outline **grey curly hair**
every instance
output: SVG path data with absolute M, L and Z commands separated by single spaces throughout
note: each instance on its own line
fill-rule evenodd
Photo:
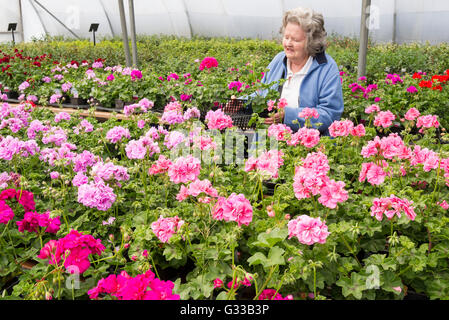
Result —
M 327 34 L 324 27 L 324 19 L 322 14 L 316 12 L 309 8 L 299 7 L 288 11 L 284 13 L 282 26 L 280 31 L 283 36 L 286 27 L 288 23 L 294 23 L 299 24 L 306 34 L 306 50 L 310 56 L 315 56 L 316 54 L 325 50 L 327 46 L 326 39 Z

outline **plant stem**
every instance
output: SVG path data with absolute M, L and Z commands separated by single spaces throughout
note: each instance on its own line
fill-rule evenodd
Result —
M 254 299 L 255 300 L 257 300 L 261 293 L 265 288 L 270 280 L 277 266 L 277 265 L 270 267 L 270 271 L 268 276 L 266 280 L 260 289 L 258 293 L 256 291 L 256 295 Z
M 360 268 L 362 267 L 360 262 L 355 254 L 353 250 L 349 245 L 347 241 L 344 236 L 345 235 L 340 235 L 340 236 L 343 241 L 345 245 L 354 257 L 356 260 Z

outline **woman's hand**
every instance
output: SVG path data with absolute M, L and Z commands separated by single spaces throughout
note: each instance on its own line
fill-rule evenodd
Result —
M 271 117 L 269 118 L 265 118 L 265 124 L 272 125 L 270 124 L 277 123 L 283 123 L 284 115 L 284 110 L 281 109 L 275 114 Z

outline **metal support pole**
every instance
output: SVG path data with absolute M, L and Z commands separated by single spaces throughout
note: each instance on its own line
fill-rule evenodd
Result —
M 123 41 L 125 54 L 126 66 L 129 67 L 131 66 L 129 44 L 127 31 L 125 14 L 123 0 L 118 0 L 119 9 L 120 15 L 121 25 Z
M 45 11 L 57 21 L 66 29 L 73 35 L 78 39 L 80 39 L 80 37 L 76 34 L 69 28 L 60 20 L 47 9 L 41 4 L 36 0 L 33 1 L 37 4 Z
M 23 21 L 22 5 L 22 1 L 20 0 L 19 1 L 19 30 L 21 37 L 21 41 L 24 42 L 25 40 L 24 36 Z
M 186 5 L 185 0 L 183 0 L 184 11 L 186 15 L 188 23 L 189 28 L 190 38 L 194 37 L 193 36 L 193 32 L 191 22 L 190 15 Z
M 100 0 L 100 3 L 101 5 L 106 18 L 107 19 L 110 30 L 113 37 L 115 36 L 115 32 L 114 31 L 108 14 L 106 10 L 102 1 Z
M 45 25 L 39 12 L 35 6 L 33 1 L 31 0 L 29 0 L 29 2 L 33 8 L 41 24 L 41 25 L 44 30 L 46 37 L 48 34 L 48 32 Z
M 369 31 L 368 27 L 369 21 L 369 14 L 368 9 L 371 4 L 371 0 L 362 0 L 361 24 L 360 27 L 360 43 L 359 47 L 358 66 L 358 78 L 365 76 L 366 72 L 366 60 L 368 40 Z
M 14 34 L 14 30 L 11 30 L 12 36 L 12 42 L 14 46 L 15 44 L 15 39 Z
M 397 0 L 394 0 L 394 5 L 393 22 L 393 29 L 392 42 L 395 43 L 397 42 L 397 34 L 396 36 L 397 29 L 396 31 L 397 25 Z
M 137 68 L 138 66 L 137 52 L 136 35 L 135 22 L 134 5 L 134 1 L 132 0 L 128 0 L 129 8 L 130 23 L 130 27 L 132 51 L 132 62 L 133 66 Z

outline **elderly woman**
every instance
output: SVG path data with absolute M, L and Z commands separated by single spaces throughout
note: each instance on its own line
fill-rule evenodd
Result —
M 341 82 L 337 65 L 329 55 L 325 53 L 326 41 L 326 33 L 322 14 L 317 13 L 310 9 L 300 7 L 286 12 L 283 17 L 282 33 L 283 37 L 282 43 L 284 50 L 275 56 L 268 67 L 269 70 L 261 81 L 268 84 L 281 79 L 286 79 L 283 86 L 273 85 L 280 91 L 280 98 L 285 98 L 288 103 L 283 112 L 279 113 L 272 117 L 264 120 L 266 124 L 278 123 L 282 122 L 296 131 L 304 124 L 304 119 L 298 117 L 298 113 L 305 108 L 315 108 L 319 115 L 319 119 L 312 119 L 312 124 L 321 123 L 319 130 L 323 135 L 329 135 L 328 128 L 333 121 L 340 119 L 344 107 Z

